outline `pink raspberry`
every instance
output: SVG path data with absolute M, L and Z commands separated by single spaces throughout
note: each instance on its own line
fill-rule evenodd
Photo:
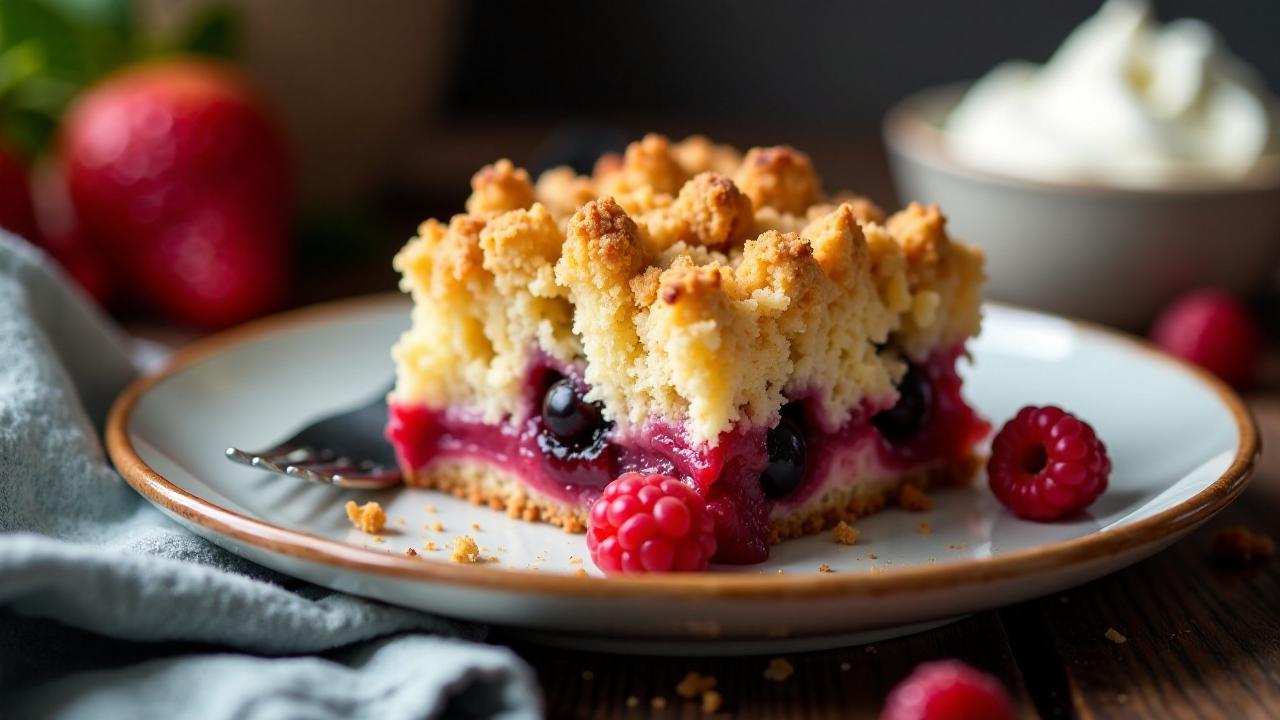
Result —
M 889 693 L 879 720 L 1012 720 L 1015 716 L 1011 702 L 997 679 L 958 660 L 944 660 L 921 664 Z
M 1025 407 L 997 433 L 993 441 L 988 467 L 990 488 L 998 500 L 1017 516 L 1030 520 L 1045 521 L 1060 518 L 1089 506 L 1107 487 L 1111 464 L 1104 445 L 1097 437 L 1091 426 L 1058 407 Z
M 703 499 L 688 486 L 669 476 L 628 472 L 609 483 L 591 509 L 587 543 L 592 559 L 599 568 L 607 573 L 689 571 L 704 571 L 716 550 L 714 522 Z
M 1258 353 L 1259 331 L 1250 310 L 1237 298 L 1226 292 L 1215 290 L 1199 290 L 1183 296 L 1163 311 L 1153 326 L 1152 337 L 1155 343 L 1167 352 L 1203 367 L 1232 385 L 1243 386 L 1251 380 Z

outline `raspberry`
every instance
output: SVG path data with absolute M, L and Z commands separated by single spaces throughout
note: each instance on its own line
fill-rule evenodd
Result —
M 716 550 L 714 522 L 703 499 L 693 490 L 676 479 L 664 475 L 629 472 L 620 476 L 606 486 L 601 497 L 592 506 L 587 541 L 588 549 L 595 564 L 606 573 L 688 571 L 704 571 Z
M 1104 445 L 1097 437 L 1093 428 L 1060 408 L 1048 407 L 1025 407 L 998 432 L 993 441 L 991 456 L 988 464 L 989 484 L 997 499 L 1016 515 L 1026 519 L 1044 521 L 1060 518 L 1089 506 L 1107 487 L 1111 464 Z
M 997 679 L 958 660 L 944 660 L 921 664 L 889 693 L 880 720 L 968 720 L 973 719 L 994 720 L 1012 720 L 1015 716 L 1011 702 Z
M 1181 297 L 1162 312 L 1152 329 L 1152 340 L 1167 352 L 1203 367 L 1229 383 L 1240 386 L 1248 383 L 1252 377 L 1258 353 L 1259 337 L 1257 326 L 1248 308 L 1236 297 L 1226 292 L 1215 290 L 1200 290 Z

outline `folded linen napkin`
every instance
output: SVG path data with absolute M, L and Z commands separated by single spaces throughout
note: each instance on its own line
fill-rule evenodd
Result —
M 0 714 L 9 717 L 126 718 L 331 718 L 538 717 L 542 706 L 534 675 L 525 663 L 505 648 L 480 644 L 485 629 L 337 593 L 282 576 L 222 550 L 174 524 L 132 491 L 106 463 L 98 434 L 112 398 L 136 372 L 127 343 L 39 250 L 0 230 Z

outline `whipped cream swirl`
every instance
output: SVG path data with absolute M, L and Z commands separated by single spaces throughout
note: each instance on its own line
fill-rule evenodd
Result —
M 973 85 L 945 122 L 946 147 L 960 161 L 992 171 L 1040 180 L 1091 181 L 1130 186 L 1156 186 L 1187 177 L 1233 180 L 1246 176 L 1276 148 L 1277 103 L 1255 71 L 1229 52 L 1213 29 L 1199 20 L 1179 20 L 1160 27 L 1144 0 L 1111 0 L 1073 32 L 1044 66 L 1020 61 L 1005 62 Z

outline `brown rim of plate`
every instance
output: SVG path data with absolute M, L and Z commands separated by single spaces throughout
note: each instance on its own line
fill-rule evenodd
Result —
M 1260 447 L 1254 420 L 1238 396 L 1216 377 L 1163 353 L 1143 341 L 1084 321 L 1070 321 L 1079 331 L 1125 344 L 1157 360 L 1179 368 L 1210 388 L 1229 409 L 1237 424 L 1239 447 L 1227 472 L 1193 497 L 1141 521 L 1073 539 L 991 557 L 889 569 L 806 575 L 704 573 L 598 578 L 422 560 L 358 547 L 277 526 L 213 504 L 176 486 L 147 465 L 136 453 L 126 429 L 136 404 L 151 389 L 175 374 L 229 349 L 303 325 L 322 323 L 404 300 L 400 297 L 381 294 L 312 306 L 269 317 L 202 339 L 176 352 L 164 370 L 132 382 L 113 403 L 106 430 L 106 449 L 119 472 L 134 489 L 162 509 L 241 543 L 299 559 L 402 580 L 418 580 L 498 591 L 576 597 L 775 600 L 780 598 L 850 595 L 875 596 L 928 591 L 1002 580 L 1042 570 L 1062 569 L 1119 553 L 1166 538 L 1211 517 L 1241 493 L 1251 475 Z

